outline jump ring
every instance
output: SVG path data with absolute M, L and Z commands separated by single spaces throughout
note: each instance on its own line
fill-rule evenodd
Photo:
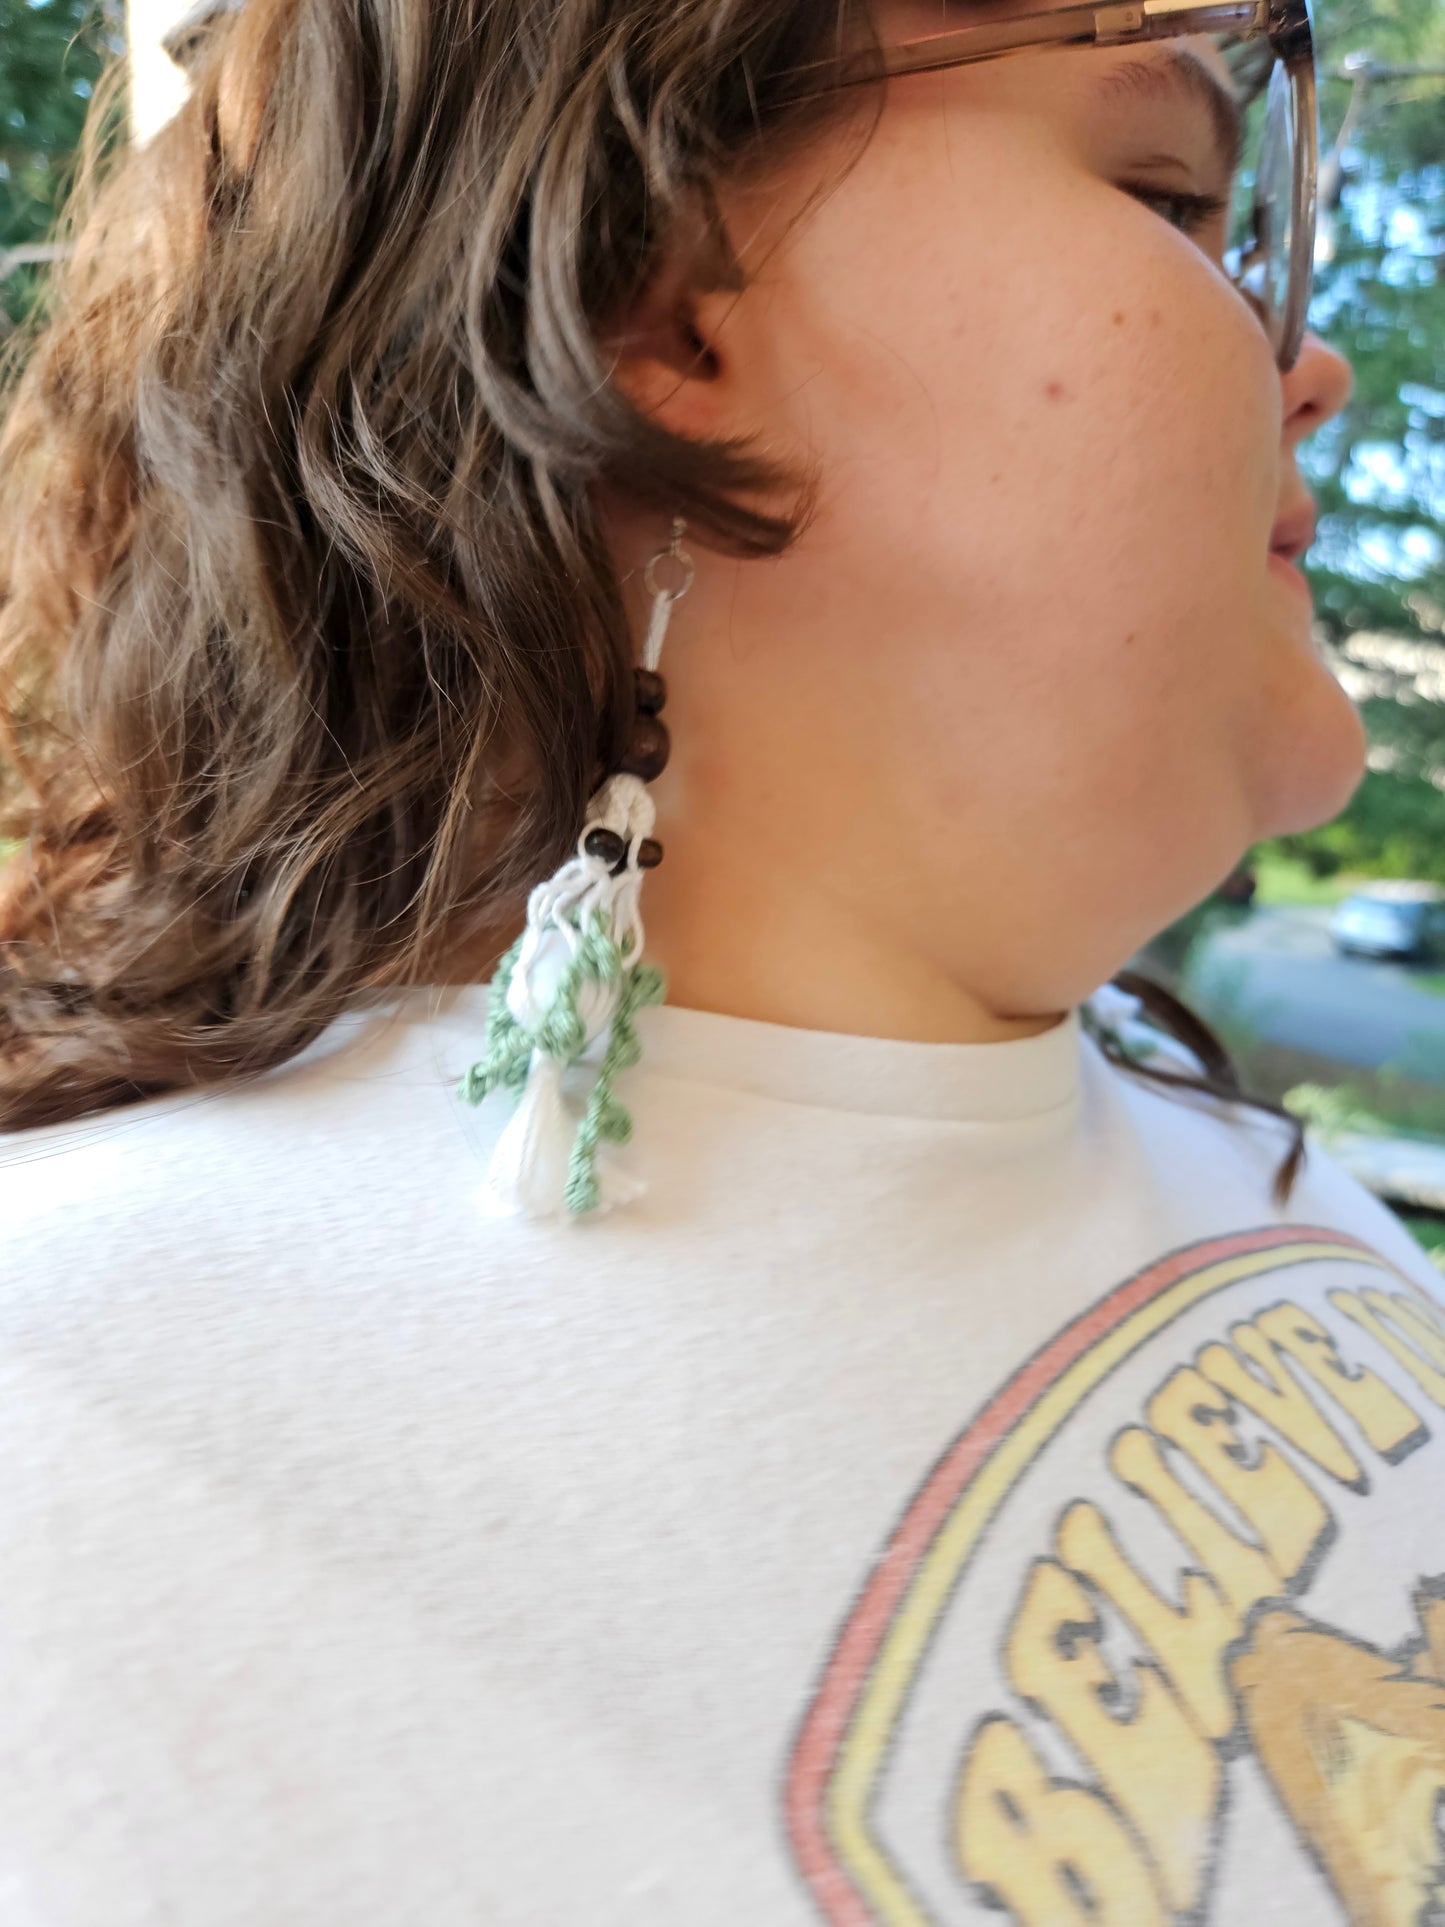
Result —
M 671 602 L 685 594 L 691 586 L 695 575 L 695 564 L 687 551 L 674 547 L 659 550 L 649 561 L 644 572 L 645 585 L 652 596 L 666 595 Z M 677 586 L 669 588 L 663 586 L 658 579 L 659 564 L 674 562 L 680 572 Z

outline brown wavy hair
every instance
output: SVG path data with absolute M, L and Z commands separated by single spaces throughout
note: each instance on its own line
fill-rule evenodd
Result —
M 527 890 L 572 844 L 589 791 L 622 752 L 630 716 L 633 639 L 595 509 L 599 484 L 687 520 L 698 539 L 743 557 L 780 554 L 808 519 L 811 488 L 743 442 L 696 442 L 667 433 L 620 395 L 598 342 L 646 285 L 684 216 L 702 209 L 712 285 L 741 285 L 713 195 L 722 178 L 769 164 L 838 107 L 792 102 L 788 70 L 852 53 L 872 35 L 865 0 L 266 0 L 249 0 L 206 28 L 182 109 L 141 147 L 114 137 L 121 67 L 97 87 L 44 312 L 10 344 L 0 456 L 0 835 L 19 844 L 0 874 L 0 1129 L 57 1123 L 161 1093 L 243 1080 L 291 1057 L 364 993 L 428 982 L 454 946 L 509 935 Z M 1161 985 L 1121 972 L 1155 1019 L 1200 1057 L 1200 1078 L 1141 1064 L 1102 1035 L 1106 1052 L 1138 1075 L 1254 1104 L 1290 1123 L 1295 1140 L 1275 1183 L 1282 1203 L 1304 1151 L 1303 1126 L 1278 1105 L 1246 1096 L 1219 1039 Z

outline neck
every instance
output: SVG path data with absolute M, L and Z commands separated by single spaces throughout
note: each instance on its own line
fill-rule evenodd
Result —
M 1066 1011 L 1022 1015 L 999 1012 L 933 959 L 868 923 L 855 904 L 781 874 L 741 864 L 724 852 L 712 851 L 706 864 L 680 846 L 648 883 L 643 899 L 647 954 L 668 976 L 668 1001 L 676 1006 L 806 1029 L 925 1042 L 992 1043 L 1038 1035 L 1063 1021 Z

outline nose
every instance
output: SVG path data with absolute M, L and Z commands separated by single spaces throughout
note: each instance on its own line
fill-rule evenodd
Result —
M 1284 447 L 1288 452 L 1343 410 L 1352 392 L 1354 384 L 1353 368 L 1347 358 L 1311 331 L 1306 331 L 1295 366 L 1282 373 Z

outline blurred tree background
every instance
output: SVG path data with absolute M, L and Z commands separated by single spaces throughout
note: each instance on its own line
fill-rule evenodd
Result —
M 1445 10 L 1439 0 L 1326 0 L 1316 8 L 1321 42 L 1322 224 L 1312 325 L 1348 356 L 1355 369 L 1355 391 L 1344 413 L 1303 446 L 1299 462 L 1320 508 L 1319 534 L 1308 564 L 1321 632 L 1364 716 L 1371 740 L 1370 767 L 1349 808 L 1330 825 L 1278 843 L 1321 875 L 1340 868 L 1371 875 L 1445 880 L 1445 327 Z
M 0 255 L 10 270 L 0 288 L 0 334 L 5 333 L 33 298 L 42 276 L 35 252 L 44 248 L 68 181 L 72 159 L 103 58 L 124 46 L 122 0 L 0 0 Z

